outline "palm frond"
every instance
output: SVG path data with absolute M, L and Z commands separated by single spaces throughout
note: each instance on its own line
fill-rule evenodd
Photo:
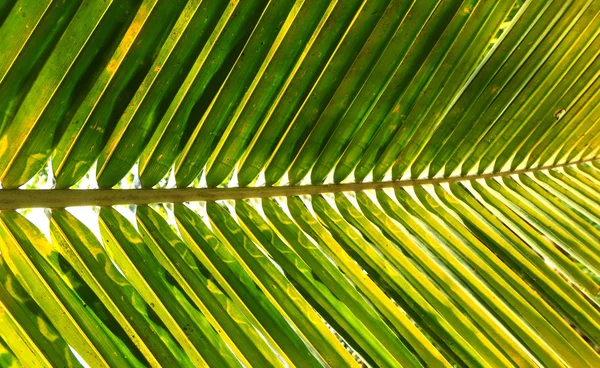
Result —
M 50 241 L 20 214 L 10 211 L 2 213 L 3 299 L 8 323 L 18 323 L 21 339 L 6 339 L 8 347 L 21 360 L 28 348 L 39 349 L 40 357 L 57 359 L 31 329 L 27 309 L 51 318 L 46 322 L 87 360 L 98 364 L 163 365 L 176 361 L 178 365 L 284 365 L 356 365 L 344 346 L 351 346 L 359 361 L 374 365 L 449 365 L 581 366 L 600 359 L 594 349 L 600 345 L 598 262 L 600 231 L 592 219 L 599 217 L 598 200 L 576 203 L 600 176 L 600 169 L 587 163 L 575 169 L 555 170 L 513 177 L 382 190 L 230 202 L 209 202 L 195 209 L 178 204 L 175 209 L 176 226 L 150 207 L 138 205 L 136 225 L 111 208 L 103 208 L 99 215 L 101 243 L 91 231 L 65 210 L 52 210 Z M 569 189 L 570 199 L 554 188 Z M 67 319 L 56 318 L 58 312 Z
M 209 187 L 225 185 L 233 178 L 243 187 L 263 180 L 268 184 L 344 182 L 352 173 L 356 181 L 381 180 L 391 172 L 391 179 L 463 175 L 540 167 L 592 158 L 596 156 L 598 88 L 598 4 L 594 1 L 555 2 L 467 1 L 435 1 L 320 2 L 319 6 L 298 2 L 198 2 L 130 1 L 111 4 L 92 1 L 79 5 L 38 4 L 30 9 L 20 2 L 12 7 L 2 27 L 7 52 L 2 57 L 3 118 L 0 142 L 1 181 L 4 188 L 19 187 L 36 174 L 50 156 L 58 188 L 74 186 L 97 162 L 96 175 L 100 187 L 113 187 L 137 162 L 142 187 L 153 187 L 173 170 L 177 186 L 186 187 L 202 176 Z M 50 35 L 43 28 L 54 26 Z
M 600 365 L 600 160 L 600 1 L 414 0 L 274 1 L 144 0 L 7 0 L 0 3 L 0 184 L 0 337 L 0 366 L 185 366 L 269 366 L 580 367 Z M 47 167 L 52 190 L 16 191 Z M 31 222 L 18 208 L 48 207 L 49 229 Z M 64 207 L 101 206 L 86 224 Z M 110 190 L 133 172 L 141 190 Z M 119 204 L 136 205 L 134 221 L 113 207 Z M 74 190 L 90 174 L 101 189 Z

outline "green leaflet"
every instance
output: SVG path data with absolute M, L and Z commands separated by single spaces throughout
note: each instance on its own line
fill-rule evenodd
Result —
M 387 157 L 394 157 L 395 148 L 398 142 L 408 141 L 396 157 L 392 172 L 392 179 L 400 179 L 431 137 L 441 118 L 446 114 L 460 94 L 465 85 L 471 80 L 480 60 L 486 55 L 487 47 L 511 8 L 513 3 L 508 1 L 498 2 L 480 2 L 476 4 L 465 4 L 462 13 L 467 13 L 469 17 L 453 40 L 443 59 L 434 79 L 427 87 L 407 118 L 407 123 L 415 120 L 416 124 L 405 124 L 394 138 L 379 162 L 375 167 L 373 172 L 375 178 L 383 177 Z M 460 13 L 449 23 L 448 32 L 457 32 L 454 27 L 462 22 Z M 422 122 L 427 122 L 427 129 L 420 129 Z M 429 91 L 437 91 L 432 93 L 430 98 Z
M 133 99 L 135 91 L 134 86 L 142 85 L 141 75 L 150 72 L 153 60 L 158 57 L 156 49 L 158 45 L 169 44 L 168 33 L 184 5 L 184 1 L 161 1 L 152 0 L 142 3 L 125 35 L 106 66 L 98 76 L 90 90 L 77 109 L 70 114 L 68 124 L 62 123 L 64 134 L 57 144 L 52 157 L 53 170 L 59 188 L 65 188 L 73 185 L 91 168 L 101 152 L 112 131 L 116 128 L 118 116 L 126 112 L 128 103 Z
M 347 352 L 319 317 L 319 313 L 330 325 L 339 326 L 339 332 L 347 339 L 351 339 L 346 331 L 356 320 L 330 291 L 317 279 L 303 260 L 285 244 L 278 234 L 252 206 L 245 202 L 239 201 L 236 205 L 236 214 L 265 250 L 283 269 L 284 274 L 307 301 L 301 298 L 292 299 L 298 304 L 297 308 L 302 313 L 290 313 L 290 315 L 309 340 L 314 342 L 315 349 L 319 351 L 325 362 L 332 366 L 340 364 L 352 366 L 356 364 Z M 309 301 L 315 309 L 309 308 Z
M 65 210 L 53 210 L 51 224 L 51 233 L 61 252 L 88 286 L 95 293 L 121 326 L 133 339 L 134 344 L 139 348 L 151 365 L 156 366 L 169 364 L 186 365 L 191 364 L 165 325 L 158 320 L 151 307 L 125 278 L 112 263 L 105 250 L 90 230 Z M 96 272 L 101 269 L 105 272 Z
M 322 183 L 332 175 L 335 182 L 346 180 L 353 172 L 356 182 L 372 177 L 378 182 L 392 169 L 392 178 L 479 173 L 593 159 L 600 136 L 597 84 L 598 5 L 592 1 L 568 2 L 448 0 L 438 2 L 372 1 L 270 3 L 260 0 L 230 2 L 137 0 L 102 5 L 98 0 L 74 1 L 63 4 L 23 0 L 5 3 L 1 42 L 8 51 L 0 59 L 0 94 L 7 97 L 0 101 L 0 161 L 5 171 L 0 173 L 4 188 L 21 186 L 42 168 L 50 155 L 57 188 L 72 187 L 95 166 L 99 187 L 115 186 L 138 163 L 141 186 L 165 185 L 171 169 L 179 188 L 204 183 L 211 187 L 237 185 L 299 183 L 310 175 L 312 183 Z
M 189 131 L 200 119 L 201 109 L 206 108 L 218 91 L 215 86 L 224 81 L 226 75 L 223 71 L 232 66 L 238 56 L 240 50 L 249 34 L 247 30 L 253 20 L 252 16 L 260 12 L 261 7 L 252 7 L 253 3 L 249 1 L 240 3 L 230 2 L 221 15 L 210 35 L 204 44 L 192 67 L 157 126 L 146 147 L 140 157 L 140 179 L 142 186 L 149 187 L 160 181 L 170 169 L 187 142 Z M 238 22 L 229 22 L 235 11 L 241 15 Z
M 479 173 L 561 164 L 594 157 L 600 136 L 597 82 L 598 5 L 592 1 L 567 2 L 446 0 L 435 3 L 423 1 L 373 1 L 270 3 L 260 0 L 226 2 L 139 0 L 105 3 L 99 1 L 41 2 L 7 0 L 1 9 L 0 46 L 7 50 L 0 58 L 0 119 L 0 177 L 5 188 L 15 188 L 27 182 L 51 158 L 57 188 L 72 187 L 95 166 L 99 187 L 115 186 L 138 162 L 141 186 L 164 185 L 171 169 L 180 188 L 205 180 L 208 186 L 250 185 L 256 182 L 297 184 L 310 175 L 312 183 L 322 183 L 331 176 L 340 183 L 353 173 L 356 181 L 383 179 L 392 167 L 392 178 Z
M 395 292 L 404 300 L 414 313 L 413 319 L 421 322 L 440 346 L 444 349 L 445 355 L 451 357 L 456 361 L 478 365 L 483 363 L 475 363 L 478 355 L 460 333 L 460 323 L 455 323 L 463 318 L 461 314 L 445 295 L 438 290 L 434 283 L 423 275 L 422 271 L 376 228 L 376 221 L 372 223 L 342 194 L 336 194 L 335 202 L 343 217 L 350 224 L 355 227 L 370 244 L 372 257 L 382 258 L 389 263 L 385 266 L 390 269 L 393 279 L 389 281 Z M 374 213 L 368 212 L 371 216 Z
M 209 320 L 211 324 L 219 334 L 234 350 L 238 357 L 243 354 L 247 360 L 243 363 L 252 362 L 266 367 L 279 365 L 278 358 L 265 341 L 260 337 L 252 324 L 236 306 L 234 302 L 223 292 L 208 271 L 200 264 L 187 247 L 177 236 L 162 217 L 157 213 L 148 207 L 138 207 L 136 212 L 140 231 L 153 254 L 165 269 L 175 278 L 195 304 Z
M 178 186 L 185 187 L 202 171 L 210 156 L 218 149 L 221 136 L 227 137 L 232 126 L 228 126 L 229 120 L 234 119 L 241 111 L 233 108 L 239 105 L 244 105 L 258 82 L 256 74 L 260 75 L 266 66 L 262 60 L 270 60 L 273 56 L 273 50 L 265 45 L 277 44 L 288 31 L 304 0 L 290 1 L 269 3 L 237 59 L 235 64 L 205 113 L 193 133 L 175 164 L 175 175 Z
M 440 109 L 444 108 L 452 94 L 438 95 L 442 92 L 441 87 L 446 89 L 457 88 L 457 84 L 443 84 L 449 78 L 453 78 L 458 82 L 471 67 L 468 60 L 459 64 L 461 68 L 455 73 L 452 67 L 465 55 L 459 51 L 460 46 L 466 48 L 467 44 L 455 42 L 457 37 L 467 37 L 476 29 L 472 24 L 486 20 L 486 15 L 492 5 L 471 1 L 460 5 L 464 8 L 459 9 L 446 24 L 444 31 L 427 57 L 415 72 L 414 82 L 409 85 L 395 104 L 393 109 L 386 117 L 384 123 L 356 167 L 355 176 L 356 180 L 363 180 L 372 169 L 375 178 L 380 179 L 385 175 L 418 127 L 431 111 L 432 115 L 441 113 Z M 484 13 L 477 17 L 470 17 L 472 11 L 479 13 L 483 7 Z M 410 122 L 415 121 L 411 124 L 405 123 L 410 117 Z M 481 47 L 481 43 L 476 43 L 477 47 Z M 436 120 L 432 119 L 431 123 L 435 124 Z
M 207 168 L 206 180 L 209 187 L 216 186 L 224 181 L 231 173 L 250 142 L 251 138 L 258 131 L 277 105 L 285 90 L 297 72 L 301 64 L 308 55 L 310 49 L 334 9 L 338 5 L 337 1 L 323 2 L 318 1 L 317 4 L 304 3 L 296 15 L 291 26 L 279 43 L 276 41 L 273 46 L 275 49 L 271 59 L 264 62 L 269 61 L 269 65 L 261 68 L 262 73 L 254 78 L 260 78 L 252 94 L 248 99 L 242 111 L 238 115 L 235 124 L 230 130 L 226 140 L 218 148 L 218 153 L 211 159 Z
M 371 152 L 389 137 L 398 125 L 397 117 L 404 104 L 399 103 L 403 95 L 407 92 L 416 76 L 414 72 L 425 60 L 434 49 L 430 45 L 435 45 L 445 30 L 447 23 L 453 16 L 456 9 L 460 4 L 456 2 L 450 1 L 437 6 L 434 13 L 425 18 L 426 23 L 422 25 L 412 24 L 411 20 L 416 16 L 423 16 L 428 15 L 426 10 L 435 4 L 422 2 L 410 10 L 411 18 L 406 21 L 406 31 L 417 32 L 411 45 L 406 42 L 406 46 L 410 46 L 393 76 L 387 83 L 385 90 L 381 90 L 373 109 L 360 118 L 364 121 L 352 139 L 339 161 L 335 166 L 334 182 L 340 182 L 349 175 L 362 158 L 362 154 L 368 155 L 367 150 Z M 403 32 L 396 35 L 399 37 L 403 36 Z M 403 41 L 397 44 L 404 45 Z
M 0 57 L 0 76 L 0 88 L 1 94 L 4 98 L 0 102 L 0 134 L 6 128 L 7 124 L 11 122 L 26 96 L 34 81 L 31 76 L 39 73 L 48 57 L 61 37 L 82 2 L 78 0 L 63 4 L 32 0 L 30 1 L 20 1 L 13 4 L 10 13 L 0 29 L 14 37 L 3 34 L 1 39 L 5 50 Z M 10 43 L 15 48 L 9 49 Z M 2 3 L 8 5 L 8 1 Z M 25 9 L 22 5 L 26 5 Z
M 565 85 L 575 85 L 579 80 L 581 73 L 590 73 L 590 61 L 599 53 L 594 45 L 600 42 L 598 29 L 599 17 L 595 8 L 591 6 L 586 10 L 587 14 L 580 19 L 561 43 L 562 49 L 557 49 L 551 57 L 560 57 L 560 62 L 557 69 L 563 72 L 556 75 L 557 81 L 549 78 L 543 83 L 544 87 L 542 91 L 554 82 L 553 88 L 568 91 Z M 507 142 L 499 141 L 506 145 L 500 152 L 494 164 L 494 171 L 500 171 L 513 155 L 517 148 L 521 148 L 525 141 L 525 137 L 538 129 L 540 122 L 548 120 L 547 109 L 552 109 L 560 106 L 567 102 L 569 97 L 559 102 L 555 101 L 562 95 L 547 93 L 536 103 L 537 107 L 535 114 L 530 113 L 527 119 L 527 123 Z M 515 156 L 510 165 L 512 169 L 517 168 L 523 161 Z M 589 19 L 587 15 L 596 13 L 595 17 L 589 24 L 583 20 Z M 588 134 L 590 140 L 594 134 Z M 573 147 L 576 145 L 572 144 L 567 147 Z M 568 159 L 574 159 L 573 155 Z
M 319 247 L 315 246 L 312 242 L 272 200 L 263 201 L 263 208 L 267 217 L 282 234 L 290 245 L 306 263 L 316 275 L 351 312 L 357 317 L 363 330 L 359 336 L 353 336 L 372 359 L 377 364 L 386 364 L 392 366 L 397 366 L 401 363 L 392 355 L 400 352 L 396 350 L 401 347 L 389 346 L 391 350 L 385 344 L 392 341 L 390 332 L 387 326 L 382 325 L 382 321 L 373 310 L 369 308 L 362 296 L 356 292 L 354 286 L 347 281 L 334 263 L 330 261 Z
M 77 96 L 85 95 L 91 86 L 85 82 L 87 78 L 98 73 L 107 64 L 108 59 L 125 29 L 130 17 L 140 5 L 139 0 L 130 0 L 117 3 L 88 0 L 83 3 L 55 47 L 55 51 L 51 54 L 24 98 L 13 118 L 0 137 L 0 159 L 3 169 L 0 175 L 4 188 L 14 188 L 23 184 L 45 164 L 52 151 L 54 135 L 59 137 L 63 133 L 60 129 L 61 120 L 67 118 L 69 110 L 82 102 Z
M 329 62 L 335 53 L 338 45 L 346 36 L 345 31 L 360 14 L 362 10 L 373 12 L 373 8 L 378 9 L 382 5 L 377 2 L 367 2 L 356 0 L 347 0 L 343 4 L 338 2 L 323 26 L 308 52 L 309 57 L 305 57 L 287 88 L 272 112 L 261 131 L 255 135 L 253 144 L 242 158 L 239 166 L 238 181 L 240 186 L 250 185 L 256 178 L 275 152 L 279 145 L 279 141 L 285 136 L 296 114 L 302 106 L 302 102 L 310 95 L 313 84 L 321 78 L 323 69 Z
M 352 103 L 358 99 L 364 103 L 368 95 L 370 84 L 377 83 L 377 87 L 386 84 L 380 80 L 374 82 L 368 77 L 385 75 L 387 71 L 378 69 L 379 62 L 394 66 L 397 62 L 390 62 L 395 55 L 394 45 L 404 45 L 395 37 L 398 33 L 402 34 L 405 29 L 399 29 L 399 24 L 404 24 L 404 20 L 409 18 L 408 11 L 414 5 L 406 1 L 392 1 L 364 44 L 362 48 L 333 95 L 318 118 L 288 172 L 290 183 L 295 185 L 304 178 L 322 152 L 330 137 L 337 132 L 341 140 L 344 135 L 351 135 L 354 127 L 349 127 L 344 119 L 357 120 L 354 112 L 358 105 Z M 323 181 L 329 170 L 315 171 L 313 183 L 319 183 Z M 427 17 L 428 11 L 421 11 Z M 361 103 L 360 108 L 366 108 Z M 420 26 L 418 19 L 415 23 Z M 322 157 L 326 160 L 327 156 Z
M 518 233 L 522 234 L 517 227 L 523 226 L 522 222 L 516 226 L 508 220 L 504 226 L 492 213 L 482 207 L 472 196 L 459 186 L 455 186 L 451 189 L 462 201 L 475 210 L 478 215 L 483 217 L 485 221 L 493 225 L 492 232 L 485 234 L 500 236 L 497 242 L 503 243 L 509 241 L 514 247 L 503 247 L 517 259 L 524 257 L 536 267 L 529 266 L 527 271 L 532 279 L 548 285 L 539 290 L 547 294 L 547 301 L 552 302 L 556 310 L 557 304 L 569 311 L 568 314 L 575 320 L 579 320 L 582 326 L 589 324 L 585 320 L 591 321 L 595 319 L 591 315 L 597 315 L 597 311 L 587 303 L 581 304 L 581 309 L 572 307 L 575 300 L 583 301 L 583 296 L 568 284 L 533 252 L 525 243 L 510 230 L 514 229 Z M 478 184 L 473 188 L 483 199 L 493 207 L 500 210 L 501 216 L 512 216 L 505 206 L 493 198 L 489 192 L 482 186 Z M 589 285 L 591 279 L 571 263 L 570 265 Z M 594 295 L 597 291 L 599 286 L 595 285 Z M 547 270 L 544 274 L 539 270 Z
M 150 139 L 150 135 L 157 126 L 169 100 L 175 95 L 179 86 L 185 75 L 181 72 L 181 68 L 186 68 L 194 63 L 195 58 L 202 48 L 205 41 L 209 36 L 211 27 L 215 26 L 219 14 L 225 10 L 227 4 L 223 2 L 203 3 L 199 0 L 188 1 L 153 62 L 151 68 L 122 114 L 98 158 L 96 174 L 99 187 L 110 187 L 116 184 L 129 170 L 134 164 Z M 212 22 L 206 21 L 207 16 Z
M 522 47 L 516 50 L 502 67 L 501 74 L 496 74 L 495 79 L 501 83 L 501 87 L 491 87 L 490 93 L 500 92 L 495 100 L 486 108 L 478 119 L 480 123 L 470 129 L 466 136 L 461 137 L 461 142 L 445 165 L 444 175 L 449 176 L 461 165 L 461 173 L 467 172 L 478 162 L 472 155 L 481 155 L 487 148 L 490 141 L 482 140 L 487 134 L 491 135 L 495 131 L 502 129 L 503 125 L 495 124 L 501 118 L 505 119 L 513 115 L 504 113 L 507 107 L 517 110 L 519 106 L 510 104 L 527 85 L 528 81 L 533 77 L 535 72 L 541 65 L 534 56 L 548 57 L 554 45 L 541 42 L 554 30 L 553 37 L 560 37 L 560 28 L 554 28 L 555 24 L 562 20 L 563 22 L 570 21 L 569 17 L 562 18 L 564 14 L 570 11 L 570 17 L 577 11 L 578 7 L 569 8 L 567 3 L 552 3 L 540 14 L 533 13 L 536 17 L 536 21 L 533 26 L 525 24 L 529 28 L 524 38 L 522 34 L 516 34 L 519 43 L 530 42 L 538 48 L 528 48 Z M 495 126 L 494 131 L 490 130 Z M 539 50 L 539 54 L 534 53 Z
M 535 294 L 530 291 L 523 293 L 524 290 L 530 290 L 527 286 L 519 283 L 520 279 L 498 260 L 495 260 L 493 254 L 471 234 L 465 231 L 459 234 L 453 230 L 461 225 L 449 216 L 444 216 L 442 221 L 438 222 L 434 217 L 412 204 L 406 191 L 397 190 L 396 195 L 399 200 L 408 200 L 413 210 L 419 212 L 418 216 L 456 252 L 472 267 L 476 275 L 480 275 L 482 283 L 473 287 L 484 302 L 489 305 L 495 305 L 494 309 L 499 319 L 503 320 L 505 325 L 510 328 L 514 336 L 519 338 L 528 349 L 541 361 L 548 365 L 558 365 L 562 364 L 558 356 L 562 356 L 562 360 L 574 364 L 580 364 L 580 358 L 575 350 L 568 350 L 568 340 L 561 336 L 557 336 L 554 326 L 562 324 L 563 331 L 568 331 L 567 325 L 540 300 L 534 300 L 533 306 L 529 304 L 520 296 Z M 437 205 L 435 201 L 423 188 L 416 188 L 416 193 L 425 209 L 443 216 L 442 207 Z M 546 324 L 544 318 L 555 321 L 552 325 Z M 546 317 L 537 314 L 536 310 L 546 312 Z M 510 355 L 514 357 L 523 353 L 519 351 Z M 454 225 L 454 229 L 448 228 L 442 224 Z M 541 336 L 553 336 L 545 341 Z M 526 363 L 516 362 L 519 366 Z
M 344 287 L 350 296 L 356 298 L 356 305 L 363 308 L 355 308 L 355 313 L 361 317 L 365 324 L 369 326 L 379 340 L 382 341 L 398 362 L 403 365 L 418 366 L 422 365 L 401 340 L 396 343 L 397 338 L 390 333 L 391 329 L 380 322 L 384 320 L 374 308 L 369 308 L 366 303 L 362 305 L 363 299 L 355 293 L 355 289 L 360 290 L 388 320 L 392 320 L 392 324 L 396 324 L 398 318 L 393 312 L 398 312 L 375 284 L 367 278 L 359 276 L 362 270 L 354 265 L 349 258 L 334 240 L 307 210 L 297 197 L 292 197 L 287 201 L 292 215 L 302 229 L 308 234 L 319 244 L 323 252 L 330 255 L 339 266 L 341 271 L 355 284 Z
M 6 344 L 0 336 L 0 363 L 3 367 L 12 368 L 20 368 L 21 364 L 17 358 Z
M 390 287 L 397 293 L 404 293 L 406 289 L 412 289 L 398 272 L 378 253 L 374 251 L 373 246 L 363 239 L 360 234 L 354 229 L 321 197 L 317 196 L 311 199 L 313 209 L 338 243 L 355 259 L 363 259 L 372 266 L 368 273 L 378 273 L 382 280 L 377 285 L 390 294 Z M 423 333 L 415 328 L 410 320 L 397 311 L 389 311 L 386 315 L 399 334 L 410 343 L 427 366 L 445 366 L 449 365 L 445 358 L 440 354 Z M 411 311 L 410 307 L 402 307 L 406 310 Z M 401 301 L 394 297 L 397 303 Z M 415 315 L 410 315 L 414 318 L 419 318 Z M 364 268 L 369 266 L 360 265 Z M 382 298 L 386 298 L 385 294 Z
M 369 300 L 373 303 L 377 311 L 367 309 L 370 314 L 389 321 L 389 325 L 397 330 L 408 329 L 407 333 L 398 335 L 404 339 L 413 341 L 422 337 L 415 331 L 411 331 L 410 322 L 402 316 L 400 311 L 374 282 L 367 277 L 361 277 L 362 270 L 343 249 L 340 245 L 312 215 L 298 197 L 292 197 L 288 201 L 291 213 L 301 228 L 312 237 L 331 258 L 339 265 L 342 272 L 354 283 L 356 288 Z M 399 347 L 394 347 L 390 344 L 386 344 L 399 362 L 404 365 L 420 366 L 418 359 L 403 343 Z M 386 333 L 378 333 L 380 340 L 385 341 Z M 387 328 L 380 325 L 378 329 L 383 332 L 387 332 Z M 431 346 L 433 352 L 436 349 Z M 367 317 L 362 320 L 368 321 Z M 434 355 L 431 351 L 429 355 Z M 377 314 L 378 310 L 381 316 Z
M 307 352 L 306 347 L 298 335 L 294 333 L 291 326 L 276 304 L 272 302 L 264 290 L 260 288 L 255 275 L 242 263 L 229 243 L 222 241 L 204 225 L 198 216 L 182 205 L 177 205 L 176 210 L 177 220 L 185 230 L 186 236 L 189 240 L 188 245 L 194 244 L 192 251 L 218 280 L 220 285 L 225 289 L 231 298 L 240 298 L 238 303 L 245 306 L 258 322 L 257 322 L 271 338 L 275 340 L 280 349 L 288 356 L 305 356 Z M 254 253 L 259 252 L 257 248 Z
M 562 201 L 567 203 L 595 222 L 600 223 L 600 219 L 598 216 L 600 213 L 600 208 L 592 201 L 587 200 L 581 193 L 574 190 L 570 190 L 569 186 L 561 180 L 557 178 L 554 178 L 541 172 L 534 174 L 538 185 L 539 185 Z
M 427 255 L 423 254 L 422 244 L 418 241 L 413 240 L 392 223 L 392 218 L 388 217 L 369 200 L 365 193 L 359 192 L 357 197 L 363 213 L 389 237 L 397 244 L 401 246 L 405 250 L 411 250 L 411 256 L 420 262 L 420 266 L 428 270 L 431 277 L 434 277 L 436 282 L 445 289 L 447 294 L 451 289 L 453 297 L 461 299 L 465 299 L 470 298 L 465 292 L 459 293 L 457 280 L 453 276 L 446 274 L 441 266 L 440 261 Z M 471 361 L 470 365 L 483 366 L 488 365 L 487 360 L 494 361 L 503 361 L 503 364 L 510 364 L 490 342 L 480 330 L 474 328 L 474 325 L 460 313 L 458 314 L 454 313 L 453 318 L 455 324 L 461 328 L 461 333 L 466 336 L 476 352 L 467 350 L 464 359 Z M 390 204 L 395 210 L 399 207 L 389 202 L 379 202 L 383 205 Z M 470 301 L 465 306 L 469 306 L 474 302 Z
M 76 286 L 69 279 L 68 270 L 62 270 L 59 263 L 61 256 L 44 237 L 39 230 L 16 212 L 3 212 L 1 227 L 3 241 L 1 250 L 8 266 L 28 292 L 36 296 L 38 304 L 43 307 L 46 315 L 51 315 L 62 336 L 89 364 L 104 366 L 119 364 L 141 366 L 141 362 L 125 347 L 127 343 L 120 340 L 102 320 L 102 309 L 92 303 L 88 308 L 84 295 L 80 296 Z
M 4 259 L 0 259 L 0 280 L 2 284 L 0 288 L 1 302 L 0 306 L 1 312 L 0 320 L 2 324 L 1 335 L 4 350 L 5 362 L 9 365 L 12 360 L 35 363 L 41 366 L 50 366 L 50 361 L 59 363 L 69 367 L 75 367 L 79 365 L 69 349 L 67 344 L 61 337 L 46 314 L 32 298 L 7 266 Z
M 110 208 L 102 208 L 100 215 L 100 229 L 102 233 L 104 244 L 111 257 L 142 296 L 152 307 L 182 346 L 194 365 L 207 366 L 211 364 L 219 364 L 223 366 L 239 366 L 239 362 L 206 319 L 190 302 L 181 290 L 181 286 L 174 280 L 167 273 L 153 257 L 141 237 L 127 220 L 115 210 Z
M 560 45 L 572 45 L 568 38 L 564 39 L 571 27 L 575 24 L 580 27 L 575 27 L 573 34 L 576 35 L 589 24 L 589 19 L 595 16 L 596 11 L 588 11 L 586 15 L 584 12 L 591 2 L 579 2 L 574 6 L 570 7 L 561 17 L 556 24 L 555 28 L 548 33 L 545 38 L 546 43 L 536 50 L 535 58 L 531 58 L 525 62 L 520 71 L 515 77 L 521 80 L 521 88 L 517 89 L 518 95 L 512 97 L 511 106 L 498 118 L 487 132 L 476 145 L 464 161 L 461 167 L 461 173 L 470 172 L 477 165 L 476 173 L 482 174 L 495 161 L 499 152 L 513 136 L 521 129 L 528 129 L 527 124 L 522 122 L 527 118 L 522 117 L 524 110 L 523 106 L 538 106 L 539 102 L 537 92 L 544 92 L 550 89 L 534 79 L 536 75 L 546 75 L 545 83 L 551 83 L 554 75 L 546 70 L 540 70 L 541 66 L 551 68 L 556 62 L 555 58 L 548 57 L 565 53 L 564 48 L 555 46 L 561 41 L 565 41 Z M 537 91 L 533 92 L 531 86 L 539 86 Z M 515 124 L 518 120 L 522 124 Z
M 293 162 L 297 153 L 302 147 L 304 142 L 317 122 L 321 114 L 335 94 L 336 90 L 354 63 L 359 58 L 368 64 L 375 61 L 376 55 L 364 53 L 361 58 L 359 53 L 365 43 L 383 17 L 393 19 L 400 15 L 394 12 L 390 13 L 385 12 L 386 8 L 392 5 L 390 1 L 379 1 L 365 4 L 338 46 L 336 52 L 330 59 L 313 87 L 311 93 L 304 101 L 300 110 L 296 112 L 292 121 L 288 123 L 285 136 L 281 138 L 277 149 L 265 170 L 265 179 L 267 184 L 271 185 L 278 182 Z M 406 3 L 395 1 L 396 6 L 405 7 Z M 358 68 L 359 74 L 364 75 L 365 71 Z M 341 113 L 334 108 L 336 114 Z M 346 101 L 351 97 L 345 96 Z
M 7 18 L 0 29 L 0 46 L 4 51 L 0 60 L 0 81 L 2 81 L 21 50 L 25 42 L 31 35 L 50 6 L 51 1 L 41 1 L 31 0 L 29 1 L 21 1 L 17 4 L 12 4 L 8 1 L 4 2 L 0 9 L 0 14 Z M 19 30 L 25 28 L 27 32 L 15 32 L 15 30 Z M 0 133 L 2 126 L 0 123 Z M 36 26 L 29 26 L 30 24 Z M 11 13 L 6 15 L 10 11 Z
M 264 289 L 268 290 L 268 295 L 276 301 L 273 305 L 277 308 L 283 309 L 282 305 L 289 303 L 290 296 L 287 290 L 289 290 L 291 285 L 286 281 L 281 273 L 275 266 L 245 234 L 241 228 L 236 224 L 234 219 L 229 215 L 227 210 L 215 203 L 213 202 L 207 204 L 207 210 L 211 223 L 215 225 L 214 229 L 218 231 L 224 241 L 230 245 L 236 252 L 251 272 L 262 285 Z M 303 362 L 308 365 L 315 366 L 319 364 L 300 340 L 292 341 L 294 347 L 290 346 L 288 351 L 291 361 Z M 297 319 L 287 316 L 283 313 L 281 314 L 291 320 Z

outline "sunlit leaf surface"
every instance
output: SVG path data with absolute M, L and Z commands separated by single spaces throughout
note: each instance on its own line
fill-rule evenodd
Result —
M 600 86 L 600 0 L 579 0 L 0 0 L 0 219 L 0 367 L 145 367 L 600 367 Z M 184 193 L 174 204 L 152 199 L 158 188 L 216 187 L 218 200 L 189 202 Z M 102 204 L 127 204 L 74 210 L 69 189 L 88 195 L 105 192 Z M 45 190 L 51 208 L 32 210 L 18 203 L 32 193 L 16 189 Z M 130 200 L 133 191 L 146 193 L 148 206 Z

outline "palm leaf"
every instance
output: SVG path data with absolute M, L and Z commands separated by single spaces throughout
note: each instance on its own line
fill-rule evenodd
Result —
M 0 366 L 270 366 L 579 367 L 600 365 L 600 114 L 600 2 L 596 0 L 542 1 L 469 0 L 225 1 L 193 0 L 57 1 L 6 0 L 0 3 L 0 246 Z M 84 217 L 73 206 L 93 206 Z

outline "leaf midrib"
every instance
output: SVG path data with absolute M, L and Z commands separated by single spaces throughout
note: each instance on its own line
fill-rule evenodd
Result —
M 58 189 L 32 190 L 6 189 L 0 190 L 0 211 L 22 208 L 57 208 L 82 206 L 142 205 L 156 203 L 179 203 L 195 201 L 236 200 L 251 198 L 286 197 L 305 195 L 314 195 L 329 193 L 370 190 L 405 187 L 490 179 L 532 173 L 592 162 L 599 158 L 592 158 L 574 162 L 528 169 L 487 174 L 425 179 L 332 184 L 257 187 L 203 188 L 139 189 Z

